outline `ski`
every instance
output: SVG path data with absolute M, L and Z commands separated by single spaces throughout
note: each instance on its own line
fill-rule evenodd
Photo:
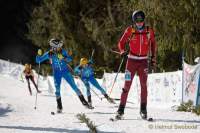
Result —
M 151 117 L 147 118 L 146 119 L 144 118 L 139 118 L 137 119 L 145 120 L 149 122 L 153 122 L 155 120 Z
M 94 109 L 94 107 L 92 106 L 89 106 L 85 108 L 89 109 Z
M 123 117 L 119 118 L 113 117 L 115 118 L 111 117 L 109 120 L 113 122 L 119 121 L 122 120 L 127 120 Z M 138 118 L 138 120 L 144 120 L 149 122 L 153 122 L 155 120 L 151 117 L 150 117 L 146 119 Z
M 94 109 L 94 107 L 89 105 L 82 105 L 87 109 Z
M 55 112 L 53 111 L 49 114 L 54 115 L 59 114 L 63 114 L 65 112 Z
M 118 101 L 120 101 L 120 98 L 113 98 L 113 100 Z M 136 103 L 129 101 L 127 101 L 127 102 L 127 103 L 134 104 Z
M 55 115 L 55 111 L 54 113 L 52 110 L 51 115 Z
M 117 114 L 114 118 L 110 118 L 110 121 L 114 121 L 113 122 L 115 121 L 122 120 L 124 119 L 123 115 Z
M 123 117 L 119 119 L 117 118 L 112 118 L 112 116 L 109 120 L 113 122 L 121 120 L 125 120 L 124 119 Z
M 151 117 L 147 119 L 147 121 L 152 122 L 155 120 Z

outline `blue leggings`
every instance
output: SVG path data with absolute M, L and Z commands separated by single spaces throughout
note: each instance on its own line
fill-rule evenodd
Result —
M 74 81 L 73 77 L 70 72 L 66 71 L 54 71 L 54 82 L 56 90 L 55 94 L 58 98 L 61 94 L 60 93 L 60 86 L 62 77 L 66 80 L 78 96 L 82 95 L 81 94 L 81 92 L 76 85 Z
M 82 80 L 85 85 L 87 89 L 86 92 L 87 96 L 90 96 L 91 95 L 90 90 L 91 89 L 90 86 L 89 82 L 99 90 L 100 90 L 103 95 L 106 94 L 105 90 L 102 88 L 94 77 L 89 77 L 91 78 L 83 79 Z

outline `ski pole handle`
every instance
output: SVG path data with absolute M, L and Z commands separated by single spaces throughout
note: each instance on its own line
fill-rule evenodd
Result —
M 92 51 L 92 53 L 89 60 L 92 62 L 93 62 L 92 59 L 93 61 L 93 57 L 95 50 L 94 48 Z
M 89 59 L 92 59 L 95 51 L 95 49 L 93 49 L 92 52 L 91 58 Z

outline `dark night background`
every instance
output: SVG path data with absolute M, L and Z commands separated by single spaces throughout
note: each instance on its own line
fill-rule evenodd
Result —
M 33 7 L 38 3 L 37 0 L 1 0 L 0 3 L 0 14 L 1 18 L 0 25 L 1 34 L 0 45 L 1 45 L 0 52 L 0 59 L 11 60 L 9 61 L 20 63 L 34 63 L 35 56 L 34 58 L 34 56 L 37 50 L 36 46 L 31 45 L 27 45 L 32 43 L 24 37 L 26 36 L 27 30 L 26 24 L 28 21 L 30 17 L 30 13 Z

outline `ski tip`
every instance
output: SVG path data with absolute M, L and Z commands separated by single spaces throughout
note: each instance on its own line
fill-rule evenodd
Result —
M 95 108 L 93 107 L 87 107 L 87 109 L 92 110 Z
M 115 121 L 115 119 L 113 118 L 108 119 L 111 121 Z
M 85 106 L 86 110 L 87 109 L 93 110 L 95 108 L 91 106 Z
M 147 120 L 151 122 L 153 121 L 153 118 L 148 118 Z
M 55 112 L 51 112 L 51 115 L 55 115 Z

